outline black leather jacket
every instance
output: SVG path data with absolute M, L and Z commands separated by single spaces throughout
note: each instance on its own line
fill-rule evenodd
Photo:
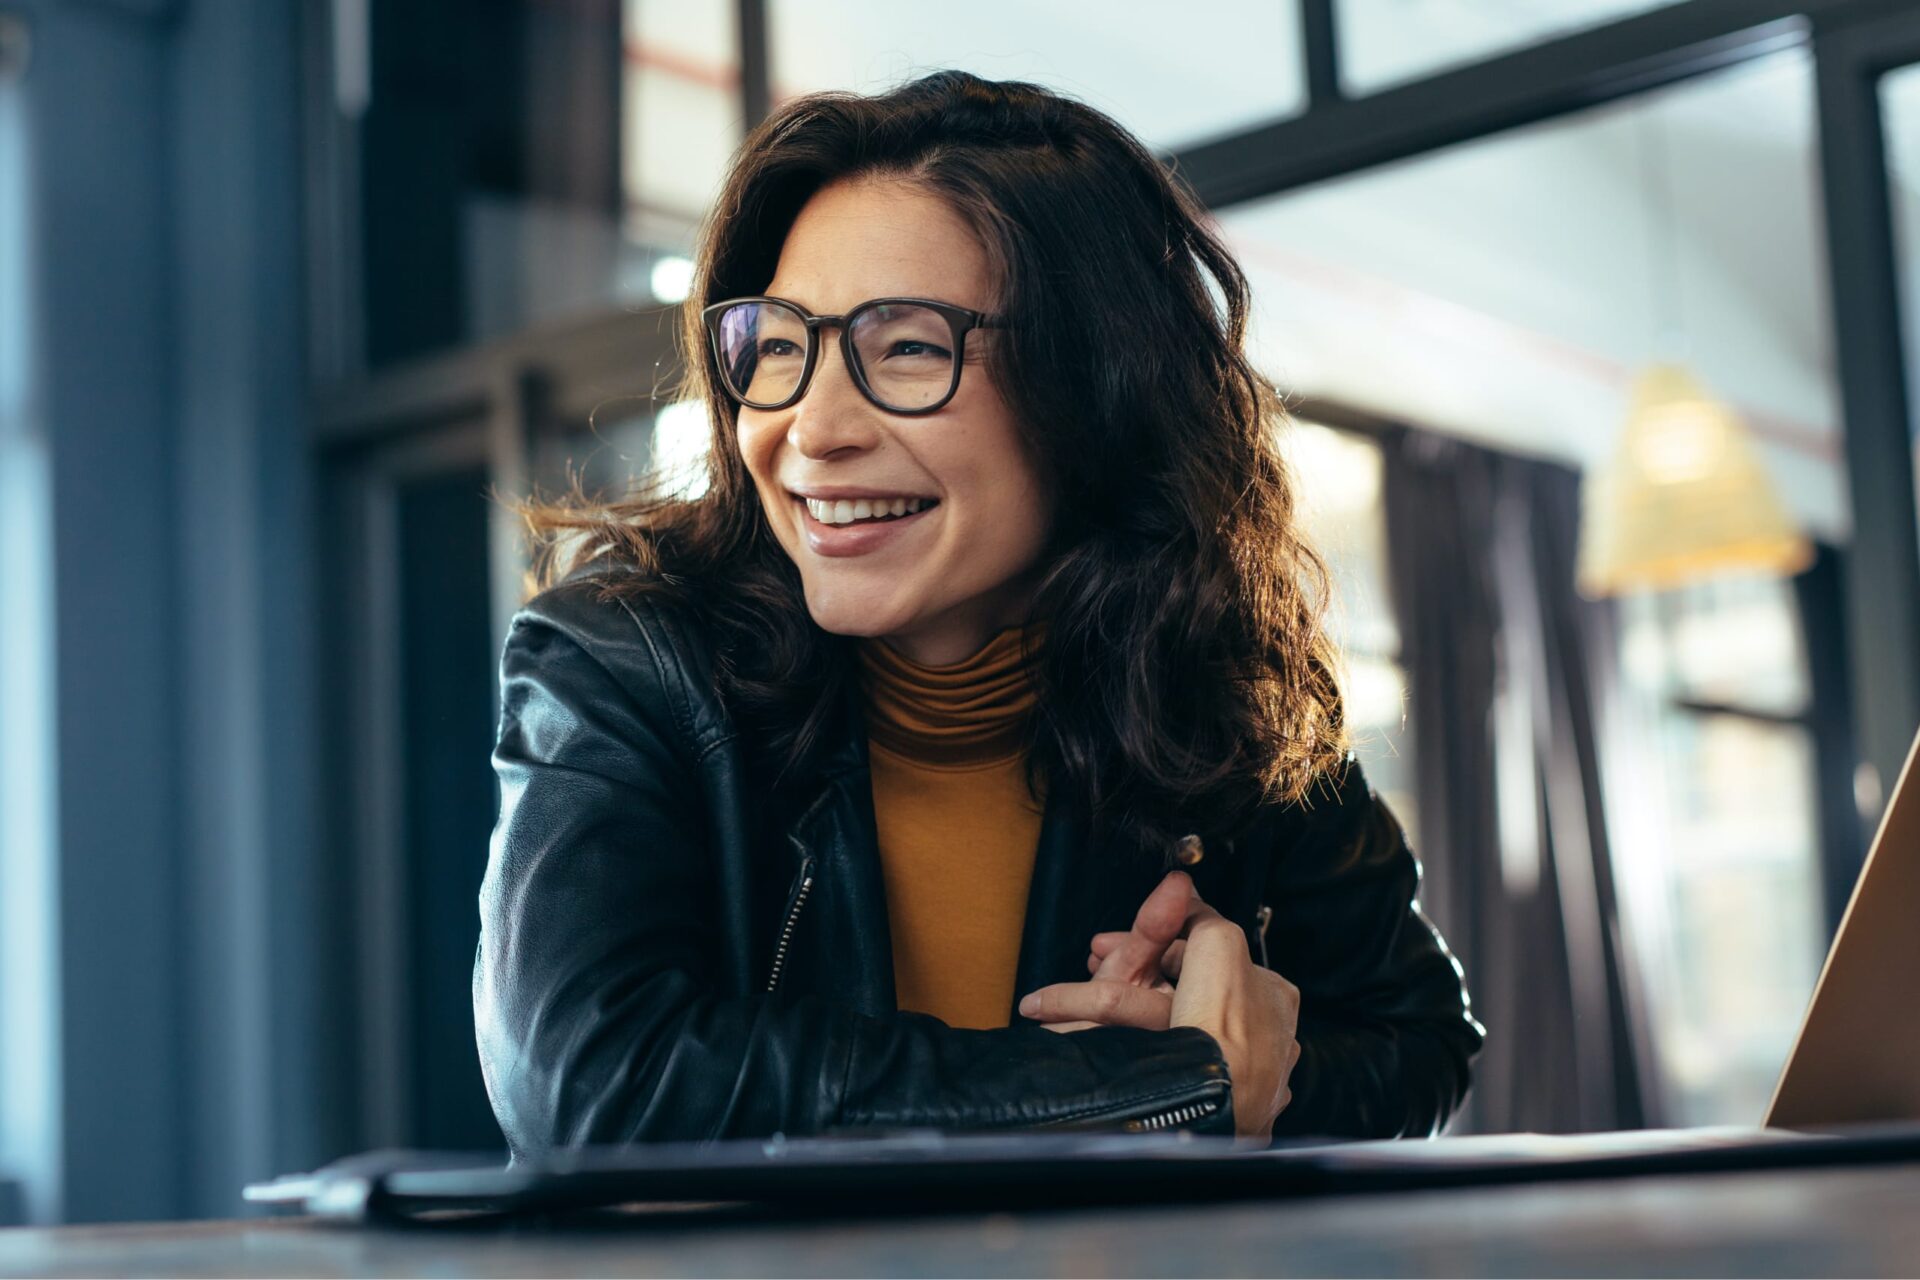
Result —
M 495 1112 L 516 1154 L 574 1144 L 808 1134 L 855 1126 L 1180 1128 L 1232 1133 L 1231 1085 L 1217 1043 L 1204 1030 L 1102 1027 L 1060 1035 L 1010 1013 L 1009 1028 L 964 1030 L 897 1007 L 861 707 L 850 698 L 835 748 L 798 820 L 774 830 L 714 683 L 695 616 L 667 602 L 599 603 L 590 578 L 579 573 L 533 598 L 515 614 L 501 659 L 502 710 L 493 762 L 503 793 L 480 902 L 483 929 L 472 982 L 481 1062 Z M 1205 853 L 1191 871 L 1203 898 L 1246 930 L 1252 954 L 1300 988 L 1299 1057 L 1274 1135 L 1432 1135 L 1464 1097 L 1484 1031 L 1471 1016 L 1460 967 L 1416 902 L 1419 868 L 1398 824 L 1351 764 L 1335 802 L 1273 807 L 1230 847 L 1195 819 Z M 1125 927 L 1162 872 L 1120 869 L 1082 841 L 1082 822 L 1067 803 L 1046 804 L 1014 995 L 1054 982 L 1083 980 L 1093 933 Z

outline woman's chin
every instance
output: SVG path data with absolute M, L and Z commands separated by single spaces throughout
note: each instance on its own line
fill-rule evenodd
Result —
M 905 619 L 882 613 L 871 607 L 863 608 L 854 603 L 836 607 L 809 607 L 814 621 L 821 629 L 831 634 L 856 637 L 876 637 L 895 633 L 904 625 Z

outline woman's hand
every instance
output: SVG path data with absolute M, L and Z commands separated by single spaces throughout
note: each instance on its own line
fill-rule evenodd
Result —
M 1301 1052 L 1296 1036 L 1300 999 L 1299 988 L 1277 973 L 1252 962 L 1243 931 L 1205 904 L 1195 900 L 1181 949 L 1170 949 L 1165 964 L 1175 982 L 1170 1025 L 1205 1029 L 1220 1045 L 1232 1085 L 1237 1136 L 1270 1143 L 1274 1121 L 1292 1100 L 1287 1082 Z
M 1045 999 L 1029 1008 L 1032 996 L 1022 1001 L 1020 1012 L 1057 1032 L 1072 1032 L 1098 1025 L 1126 1025 L 1165 1029 L 1170 1022 L 1173 987 L 1161 965 L 1169 946 L 1177 947 L 1192 902 L 1197 900 L 1190 877 L 1184 871 L 1171 871 L 1143 902 L 1130 931 L 1096 934 L 1088 962 L 1090 982 L 1065 985 L 1074 989 L 1074 1005 L 1083 1012 L 1055 1017 L 1042 1012 Z
M 1199 899 L 1185 873 L 1173 872 L 1148 896 L 1131 932 L 1096 935 L 1088 965 L 1094 976 L 1087 982 L 1054 984 L 1030 994 L 1021 1002 L 1020 1012 L 1062 1032 L 1098 1025 L 1127 1025 L 1161 1030 L 1171 1026 L 1196 1026 L 1208 1032 L 1221 1047 L 1233 1087 L 1237 1135 L 1270 1142 L 1273 1121 L 1292 1099 L 1286 1083 L 1298 1058 L 1299 989 L 1279 974 L 1253 963 L 1242 931 Z M 1187 911 L 1177 930 L 1167 928 L 1167 913 L 1184 899 Z

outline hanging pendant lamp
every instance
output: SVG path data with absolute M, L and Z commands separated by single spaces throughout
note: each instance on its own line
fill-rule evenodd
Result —
M 1579 589 L 1590 598 L 1631 589 L 1665 589 L 1725 571 L 1744 569 L 1787 575 L 1806 569 L 1813 557 L 1811 544 L 1794 524 L 1756 452 L 1745 425 L 1729 407 L 1709 395 L 1683 366 L 1662 362 L 1645 370 L 1636 381 L 1631 411 L 1613 462 L 1588 476 L 1583 492 L 1583 531 L 1578 576 Z

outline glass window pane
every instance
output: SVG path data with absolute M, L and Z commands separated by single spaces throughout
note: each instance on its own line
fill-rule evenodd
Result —
M 1298 419 L 1282 429 L 1282 446 L 1294 473 L 1299 527 L 1327 563 L 1333 590 L 1328 622 L 1344 658 L 1341 687 L 1355 750 L 1372 784 L 1402 821 L 1417 846 L 1417 823 L 1410 739 L 1406 733 L 1406 676 L 1399 663 L 1399 634 L 1387 589 L 1384 509 L 1381 502 L 1382 461 L 1378 447 L 1369 437 Z
M 953 67 L 993 79 L 1028 79 L 1075 96 L 1110 114 L 1153 147 L 1167 149 L 1298 111 L 1305 101 L 1299 54 L 1297 4 L 1290 0 L 1232 0 L 1181 7 L 1175 23 L 1160 0 L 1060 0 L 1040 5 L 1021 0 L 974 0 L 970 3 L 904 5 L 873 0 L 768 0 L 768 21 L 775 98 L 826 88 L 873 92 L 930 70 Z
M 1330 621 L 1341 646 L 1392 659 L 1398 656 L 1399 637 L 1387 592 L 1384 515 L 1381 503 L 1382 462 L 1377 444 L 1365 437 L 1301 420 L 1284 429 L 1283 448 L 1296 476 L 1298 518 L 1305 535 L 1327 562 L 1336 590 Z
M 1809 855 L 1817 841 L 1810 739 L 1804 729 L 1734 716 L 1696 714 L 1667 705 L 1649 708 L 1655 750 L 1636 804 L 1653 810 L 1638 839 L 1616 840 L 1617 866 L 1636 924 L 1663 921 L 1666 928 L 1642 940 L 1658 1048 L 1674 1124 L 1753 1123 L 1762 1113 L 1812 992 L 1827 940 L 1817 861 Z
M 1629 597 L 1623 601 L 1621 659 L 1633 679 L 1650 690 L 1660 690 L 1670 699 L 1735 707 L 1756 712 L 1798 716 L 1809 711 L 1810 690 L 1796 603 L 1789 583 L 1765 576 L 1739 575 L 1711 580 L 1680 591 Z
M 1888 176 L 1900 270 L 1900 291 L 1904 323 L 1902 327 L 1910 413 L 1915 416 L 1915 495 L 1920 498 L 1920 66 L 1909 66 L 1887 74 L 1880 82 L 1881 107 L 1884 114 Z
M 743 133 L 735 5 L 728 0 L 662 3 L 657 0 L 625 0 L 622 173 L 630 238 L 684 255 L 691 253 L 693 233 L 720 184 L 726 166 Z
M 1343 88 L 1351 94 L 1363 94 L 1660 7 L 1674 0 L 1509 0 L 1495 5 L 1484 0 L 1336 0 L 1336 21 L 1342 64 L 1340 69 Z
M 685 294 L 693 231 L 742 132 L 731 0 L 679 0 L 675 3 L 561 4 L 524 0 L 481 6 L 451 27 L 432 8 L 389 0 L 366 0 L 369 90 L 364 102 L 340 100 L 338 130 L 353 137 L 356 170 L 338 175 L 356 205 L 338 251 L 358 283 L 361 350 L 344 353 L 345 364 L 375 367 L 553 322 L 677 300 Z

